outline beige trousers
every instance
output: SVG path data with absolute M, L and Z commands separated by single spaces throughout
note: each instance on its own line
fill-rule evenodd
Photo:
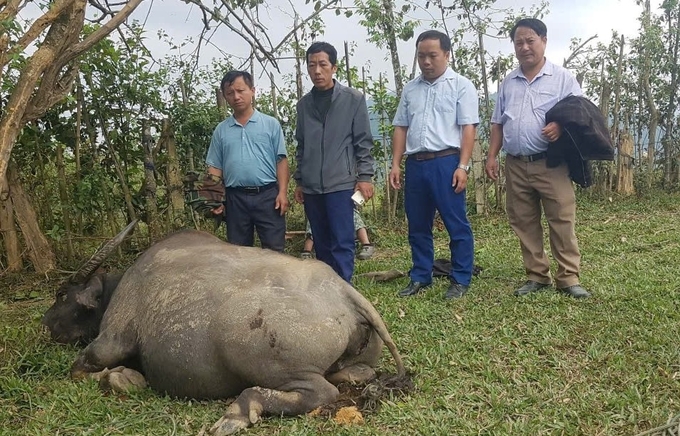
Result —
M 506 174 L 507 202 L 506 206 L 510 225 L 519 238 L 523 260 L 528 279 L 541 283 L 548 284 L 552 282 L 550 271 L 550 261 L 545 252 L 543 242 L 543 227 L 541 221 L 541 206 L 545 215 L 549 230 L 549 238 L 552 255 L 557 264 L 555 279 L 556 287 L 561 288 L 579 284 L 580 253 L 575 233 L 575 194 L 566 163 L 554 168 L 547 168 L 545 158 L 534 162 L 524 162 L 508 155 L 505 166 Z

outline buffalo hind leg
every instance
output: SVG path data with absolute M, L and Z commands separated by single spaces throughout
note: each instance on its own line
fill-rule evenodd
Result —
M 371 366 L 362 363 L 358 363 L 347 367 L 346 367 L 337 372 L 326 375 L 326 379 L 331 383 L 337 386 L 338 385 L 343 382 L 347 382 L 353 384 L 367 383 L 376 378 L 376 372 Z
M 89 377 L 99 381 L 100 387 L 104 390 L 112 390 L 118 392 L 128 392 L 146 387 L 146 382 L 143 375 L 137 371 L 120 365 L 134 357 L 135 351 L 134 346 L 127 346 L 124 341 L 107 339 L 107 335 L 102 334 L 83 350 L 71 367 L 71 377 L 77 379 Z
M 339 394 L 338 390 L 321 375 L 315 375 L 305 380 L 299 380 L 283 386 L 278 390 L 256 387 L 249 388 L 243 391 L 238 397 L 228 408 L 224 416 L 214 424 L 210 430 L 210 434 L 214 436 L 226 436 L 255 424 L 263 414 L 272 415 L 299 415 L 310 411 L 324 404 L 330 403 L 336 400 Z

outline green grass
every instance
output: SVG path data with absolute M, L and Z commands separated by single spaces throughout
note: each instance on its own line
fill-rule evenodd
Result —
M 268 418 L 245 433 L 252 435 L 550 435 L 633 435 L 660 425 L 680 412 L 680 194 L 657 194 L 648 198 L 600 200 L 580 195 L 577 228 L 582 254 L 582 283 L 593 292 L 594 298 L 580 302 L 549 291 L 517 300 L 511 292 L 525 280 L 518 244 L 503 215 L 471 216 L 476 243 L 476 262 L 484 271 L 473 281 L 470 293 L 460 301 L 446 302 L 441 298 L 449 283 L 440 279 L 424 296 L 401 300 L 395 295 L 408 279 L 379 284 L 360 279 L 355 283 L 383 315 L 409 369 L 413 372 L 416 390 L 403 397 L 384 402 L 379 412 L 366 416 L 365 425 L 344 427 L 319 417 Z M 0 435 L 194 435 L 217 420 L 226 406 L 227 401 L 201 402 L 164 398 L 148 390 L 128 396 L 102 394 L 94 382 L 72 382 L 66 375 L 78 349 L 54 344 L 40 327 L 40 318 L 50 303 L 55 281 L 16 276 L 3 278 L 0 284 Z M 373 233 L 378 252 L 373 259 L 357 263 L 357 273 L 395 268 L 408 271 L 411 259 L 404 228 L 377 227 Z M 447 234 L 439 232 L 436 237 L 436 257 L 447 257 Z M 394 370 L 392 359 L 385 351 L 380 370 Z

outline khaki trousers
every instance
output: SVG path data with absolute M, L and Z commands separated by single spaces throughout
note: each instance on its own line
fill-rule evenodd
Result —
M 545 215 L 549 230 L 549 238 L 552 255 L 558 264 L 554 282 L 558 288 L 568 287 L 579 283 L 580 254 L 575 233 L 575 194 L 566 163 L 554 168 L 548 168 L 545 159 L 527 163 L 508 155 L 505 166 L 506 172 L 507 201 L 506 206 L 510 225 L 519 238 L 523 260 L 528 279 L 541 283 L 548 284 L 552 282 L 550 271 L 550 262 L 543 247 L 543 229 L 541 221 L 541 206 Z

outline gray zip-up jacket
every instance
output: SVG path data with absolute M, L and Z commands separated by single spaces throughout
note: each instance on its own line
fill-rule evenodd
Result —
M 307 93 L 297 104 L 297 116 L 296 135 L 297 143 L 296 158 L 297 166 L 293 176 L 297 183 L 305 194 L 322 194 L 353 189 L 357 181 L 371 182 L 374 174 L 374 161 L 371 153 L 373 142 L 365 96 L 358 91 L 342 85 L 334 80 L 335 83 L 330 106 L 326 118 L 322 119 L 319 111 L 316 107 L 311 92 Z

